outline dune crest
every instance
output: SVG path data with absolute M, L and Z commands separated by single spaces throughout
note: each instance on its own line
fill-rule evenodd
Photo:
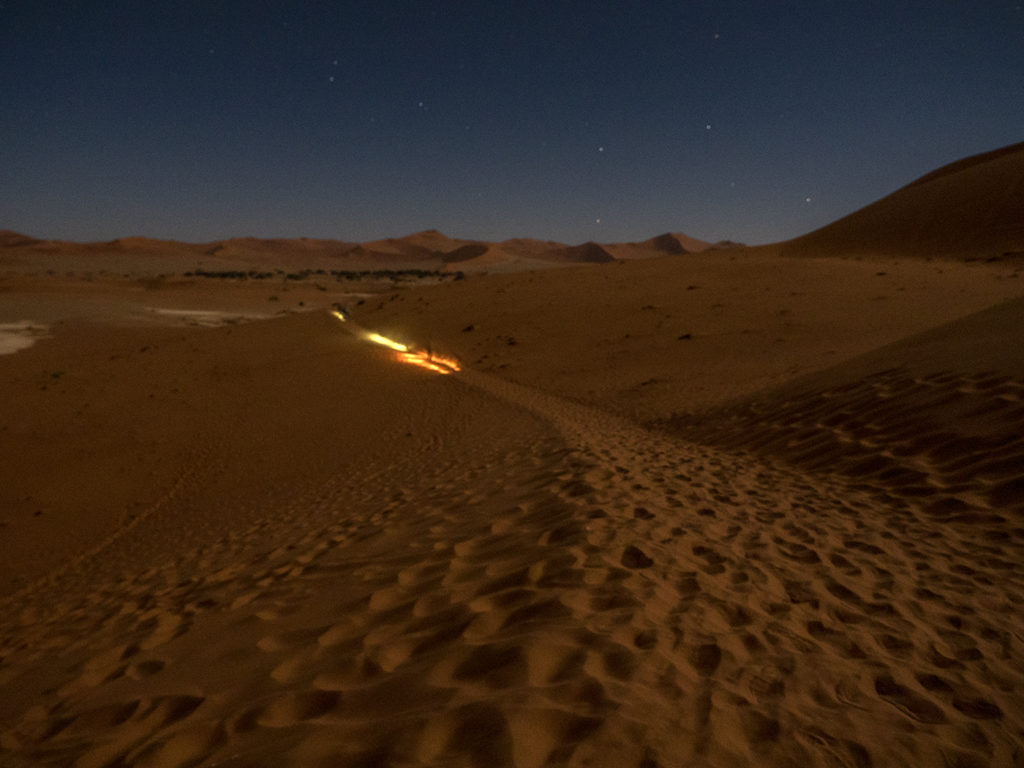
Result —
M 575 246 L 526 238 L 514 238 L 497 243 L 448 237 L 436 229 L 405 236 L 358 243 L 330 239 L 238 237 L 204 243 L 190 243 L 141 237 L 127 237 L 101 242 L 82 243 L 39 239 L 4 229 L 0 234 L 0 258 L 21 258 L 26 264 L 39 263 L 47 256 L 74 259 L 78 268 L 87 267 L 105 257 L 109 261 L 126 255 L 140 260 L 147 257 L 176 257 L 180 264 L 194 259 L 200 267 L 226 269 L 306 266 L 315 268 L 442 269 L 457 263 L 459 269 L 485 273 L 491 271 L 519 271 L 571 264 L 602 263 L 618 259 L 643 259 L 678 253 L 701 251 L 713 246 L 680 233 L 662 235 L 642 242 L 602 245 L 590 242 Z
M 782 254 L 798 256 L 843 254 L 865 256 L 893 255 L 993 260 L 1024 258 L 1024 144 L 1017 144 L 955 162 L 928 174 L 874 203 L 809 234 L 781 244 Z

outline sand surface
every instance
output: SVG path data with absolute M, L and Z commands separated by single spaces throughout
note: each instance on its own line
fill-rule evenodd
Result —
M 173 284 L 18 273 L 0 283 L 0 328 L 32 329 L 32 344 L 0 356 L 0 766 L 636 766 L 1012 766 L 1024 764 L 1024 288 L 1014 264 L 895 258 L 788 258 L 769 248 L 504 275 L 355 296 L 303 286 Z M 461 371 L 443 376 L 399 362 L 392 350 L 367 342 L 359 327 L 460 360 Z M 337 301 L 352 310 L 346 324 L 327 311 Z

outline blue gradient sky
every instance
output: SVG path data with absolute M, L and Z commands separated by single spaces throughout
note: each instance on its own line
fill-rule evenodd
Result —
M 1024 13 L 1019 2 L 986 1 L 640 2 L 169 2 L 0 0 L 0 226 L 39 236 L 89 241 L 136 235 L 199 241 L 239 235 L 332 237 L 360 241 L 436 227 L 453 236 L 494 240 L 523 235 L 569 242 L 638 240 L 666 231 L 760 243 L 795 237 L 863 206 L 948 161 L 1024 140 Z

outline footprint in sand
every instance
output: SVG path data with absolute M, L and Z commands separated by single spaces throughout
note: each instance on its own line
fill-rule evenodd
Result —
M 939 707 L 930 701 L 898 683 L 891 676 L 883 675 L 876 678 L 875 683 L 875 691 L 884 700 L 911 718 L 922 723 L 935 724 L 941 724 L 947 722 L 947 718 Z
M 636 546 L 630 545 L 625 548 L 621 560 L 622 565 L 631 569 L 643 569 L 651 567 L 654 561 Z
M 691 651 L 690 658 L 690 662 L 700 675 L 707 678 L 715 673 L 722 659 L 722 653 L 720 647 L 715 643 L 706 643 L 698 646 Z

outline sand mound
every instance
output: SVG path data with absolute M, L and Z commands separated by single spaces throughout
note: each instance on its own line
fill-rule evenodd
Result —
M 606 250 L 595 242 L 588 242 L 577 246 L 572 246 L 548 252 L 543 255 L 544 260 L 556 262 L 577 263 L 606 263 L 614 261 L 614 257 Z
M 37 245 L 43 241 L 9 230 L 0 230 L 0 248 L 10 248 Z
M 651 258 L 670 254 L 680 254 L 701 252 L 713 247 L 710 243 L 696 239 L 682 233 L 666 233 L 641 242 L 609 244 L 601 246 L 616 259 L 625 260 Z
M 459 263 L 475 259 L 484 255 L 489 250 L 487 245 L 481 244 L 469 244 L 471 245 L 462 246 L 444 254 L 443 259 L 446 264 Z
M 811 472 L 846 478 L 855 488 L 877 494 L 897 520 L 919 519 L 937 524 L 962 526 L 980 544 L 972 559 L 996 567 L 1011 567 L 1000 544 L 1024 537 L 1024 360 L 1018 350 L 1024 348 L 1024 301 L 1016 300 L 889 346 L 858 359 L 758 397 L 707 412 L 663 420 L 659 425 L 688 439 L 777 459 Z
M 874 203 L 816 231 L 782 244 L 782 254 L 795 256 L 899 254 L 916 257 L 954 256 L 959 258 L 992 259 L 1024 258 L 1024 143 L 961 160 L 934 171 Z
M 690 252 L 683 245 L 678 237 L 669 233 L 666 233 L 650 239 L 644 243 L 653 249 L 665 253 L 683 253 Z

